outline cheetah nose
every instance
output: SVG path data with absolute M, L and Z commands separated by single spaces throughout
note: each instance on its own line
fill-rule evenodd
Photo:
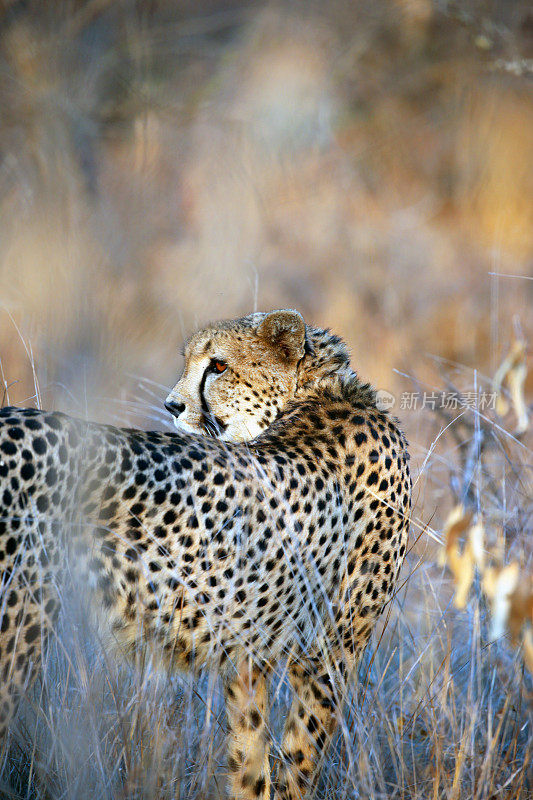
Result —
M 178 417 L 185 409 L 185 404 L 171 401 L 165 401 L 165 407 L 173 416 Z

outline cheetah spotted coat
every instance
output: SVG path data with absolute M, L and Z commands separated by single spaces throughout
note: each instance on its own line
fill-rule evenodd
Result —
M 274 420 L 252 441 L 235 443 L 191 433 L 148 432 L 87 423 L 59 413 L 13 408 L 0 409 L 0 727 L 9 723 L 19 695 L 39 665 L 41 649 L 54 628 L 59 610 L 58 588 L 66 579 L 87 587 L 91 604 L 111 631 L 115 646 L 129 654 L 144 643 L 155 649 L 172 668 L 217 664 L 224 678 L 229 728 L 229 787 L 231 798 L 302 799 L 315 783 L 317 764 L 334 730 L 338 704 L 334 675 L 355 665 L 379 614 L 391 597 L 405 551 L 410 505 L 410 482 L 406 442 L 394 419 L 376 407 L 374 391 L 350 370 L 342 341 L 328 332 L 307 328 L 308 350 L 295 366 L 299 387 Z M 296 696 L 287 717 L 282 744 L 283 760 L 272 784 L 269 764 L 267 676 L 275 665 L 288 656 L 288 675 Z M 246 335 L 257 335 L 255 320 Z

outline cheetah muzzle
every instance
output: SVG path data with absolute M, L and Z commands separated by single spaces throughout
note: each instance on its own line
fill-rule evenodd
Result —
M 175 418 L 177 433 L 148 432 L 87 423 L 58 413 L 4 407 L 0 412 L 0 722 L 5 728 L 15 709 L 17 698 L 34 673 L 60 609 L 56 585 L 73 578 L 89 587 L 90 603 L 122 651 L 151 646 L 171 669 L 218 666 L 224 682 L 229 728 L 228 765 L 230 797 L 270 799 L 302 799 L 315 783 L 318 762 L 334 731 L 339 702 L 339 681 L 355 667 L 377 619 L 391 597 L 406 548 L 411 489 L 405 438 L 393 418 L 376 407 L 374 390 L 357 379 L 342 341 L 330 332 L 306 325 L 297 311 L 283 310 L 213 324 L 192 336 L 185 346 L 185 369 L 165 404 Z M 270 781 L 267 679 L 284 658 L 295 699 L 285 722 L 278 773 Z

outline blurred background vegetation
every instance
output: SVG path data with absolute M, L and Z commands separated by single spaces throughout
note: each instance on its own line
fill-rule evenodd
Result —
M 263 3 L 151 0 L 147 2 L 3 1 L 0 60 L 0 329 L 3 369 L 12 400 L 21 402 L 34 394 L 34 375 L 24 345 L 31 346 L 44 402 L 106 418 L 122 413 L 115 401 L 132 387 L 129 372 L 169 385 L 180 367 L 179 343 L 182 337 L 209 319 L 242 315 L 255 308 L 296 307 L 313 323 L 332 327 L 350 343 L 356 368 L 377 385 L 395 391 L 406 387 L 392 369 L 430 376 L 430 353 L 492 373 L 511 341 L 513 316 L 530 332 L 533 282 L 522 279 L 531 272 L 533 246 L 533 104 L 531 96 L 533 15 L 528 1 L 373 0 Z
M 531 728 L 524 727 L 532 690 L 524 688 L 521 663 L 509 648 L 487 645 L 480 623 L 484 606 L 480 595 L 463 614 L 448 609 L 454 586 L 438 561 L 444 520 L 456 501 L 467 499 L 484 516 L 489 542 L 506 558 L 531 566 L 533 514 L 530 433 L 514 436 L 515 419 L 488 413 L 483 421 L 461 408 L 449 417 L 428 409 L 400 409 L 402 392 L 485 388 L 515 339 L 532 342 L 533 254 L 533 11 L 528 0 L 340 0 L 267 3 L 232 0 L 2 0 L 0 13 L 0 362 L 5 402 L 53 407 L 108 422 L 163 427 L 171 425 L 161 403 L 181 368 L 180 341 L 205 321 L 287 306 L 298 308 L 309 322 L 334 329 L 350 344 L 355 368 L 376 386 L 391 391 L 412 446 L 415 492 L 413 543 L 405 575 L 415 572 L 394 611 L 377 657 L 372 730 L 364 716 L 358 722 L 367 752 L 331 762 L 328 797 L 355 797 L 356 786 L 377 797 L 530 797 Z M 498 736 L 486 723 L 498 708 Z

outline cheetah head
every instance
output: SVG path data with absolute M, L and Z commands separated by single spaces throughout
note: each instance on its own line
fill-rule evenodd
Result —
M 229 442 L 241 442 L 253 439 L 269 426 L 295 394 L 297 383 L 298 365 L 310 349 L 303 317 L 296 310 L 278 310 L 267 313 L 255 313 L 241 319 L 215 323 L 193 335 L 184 346 L 185 366 L 182 376 L 168 396 L 164 406 L 174 415 L 174 422 L 178 430 L 199 434 L 207 434 Z

